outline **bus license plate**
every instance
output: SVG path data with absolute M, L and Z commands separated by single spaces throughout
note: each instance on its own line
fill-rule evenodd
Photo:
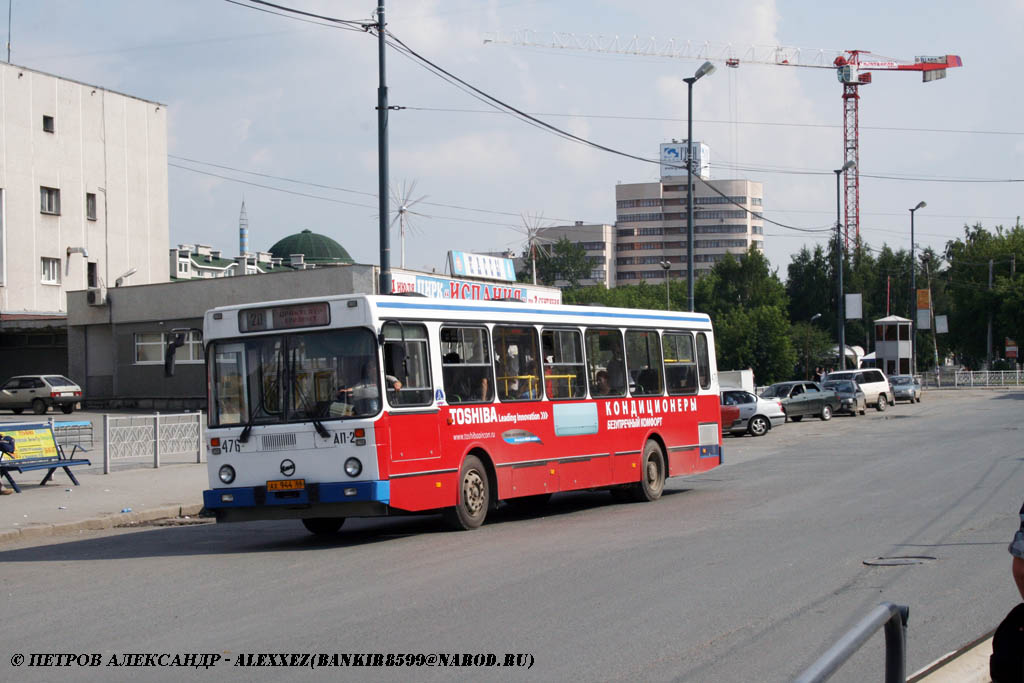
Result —
M 267 481 L 267 491 L 286 491 L 301 490 L 305 488 L 305 483 L 304 479 L 296 479 L 294 480 L 277 480 Z

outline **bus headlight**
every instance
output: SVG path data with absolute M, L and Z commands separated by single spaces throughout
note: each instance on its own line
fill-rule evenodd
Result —
M 224 465 L 219 470 L 218 476 L 224 484 L 231 484 L 235 479 L 235 470 L 229 465 Z
M 359 459 L 351 457 L 344 462 L 344 471 L 351 477 L 358 477 L 362 470 L 362 465 Z

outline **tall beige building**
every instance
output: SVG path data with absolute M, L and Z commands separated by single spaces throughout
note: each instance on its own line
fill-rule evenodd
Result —
M 672 278 L 686 278 L 687 260 L 687 179 L 683 176 L 662 177 L 660 182 L 620 184 L 616 186 L 615 281 L 619 284 L 634 284 L 642 280 L 663 281 L 667 274 Z M 694 263 L 696 276 L 709 270 L 728 253 L 744 253 L 752 246 L 763 250 L 763 221 L 760 217 L 763 206 L 763 187 L 761 183 L 744 180 L 707 180 L 710 187 L 694 179 Z M 668 263 L 668 271 L 662 264 Z
M 11 64 L 0 64 L 0 311 L 0 376 L 19 372 L 60 372 L 66 365 L 66 292 L 92 288 L 95 305 L 106 305 L 106 289 L 114 287 L 118 278 L 135 285 L 168 281 L 168 246 L 167 109 L 164 105 Z

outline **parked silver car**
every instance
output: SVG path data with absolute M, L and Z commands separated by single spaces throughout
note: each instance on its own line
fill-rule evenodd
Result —
M 920 382 L 916 378 L 909 375 L 896 375 L 889 378 L 893 390 L 894 402 L 904 400 L 912 403 L 921 401 L 922 389 Z
M 19 415 L 26 409 L 30 409 L 37 415 L 45 414 L 51 407 L 59 407 L 64 414 L 72 413 L 76 404 L 83 400 L 81 387 L 66 377 L 59 375 L 24 375 L 13 377 L 4 382 L 0 391 L 0 409 L 8 409 Z
M 729 427 L 723 426 L 723 431 L 728 431 L 735 435 L 749 433 L 753 436 L 763 436 L 772 428 L 785 423 L 786 415 L 780 402 L 774 399 L 764 399 L 742 389 L 721 388 L 721 404 L 726 405 L 734 405 L 740 409 L 740 417 Z

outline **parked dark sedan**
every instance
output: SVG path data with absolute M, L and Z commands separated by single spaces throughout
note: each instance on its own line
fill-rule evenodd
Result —
M 859 414 L 863 416 L 866 412 L 866 397 L 864 392 L 854 380 L 833 380 L 825 381 L 822 385 L 822 389 L 830 389 L 836 392 L 840 400 L 840 406 L 839 411 L 848 413 L 854 416 Z
M 761 394 L 763 398 L 776 398 L 780 400 L 788 418 L 798 423 L 806 415 L 817 416 L 826 421 L 830 419 L 835 411 L 840 408 L 840 400 L 836 392 L 830 389 L 823 389 L 817 382 L 809 381 L 792 381 L 773 384 Z

